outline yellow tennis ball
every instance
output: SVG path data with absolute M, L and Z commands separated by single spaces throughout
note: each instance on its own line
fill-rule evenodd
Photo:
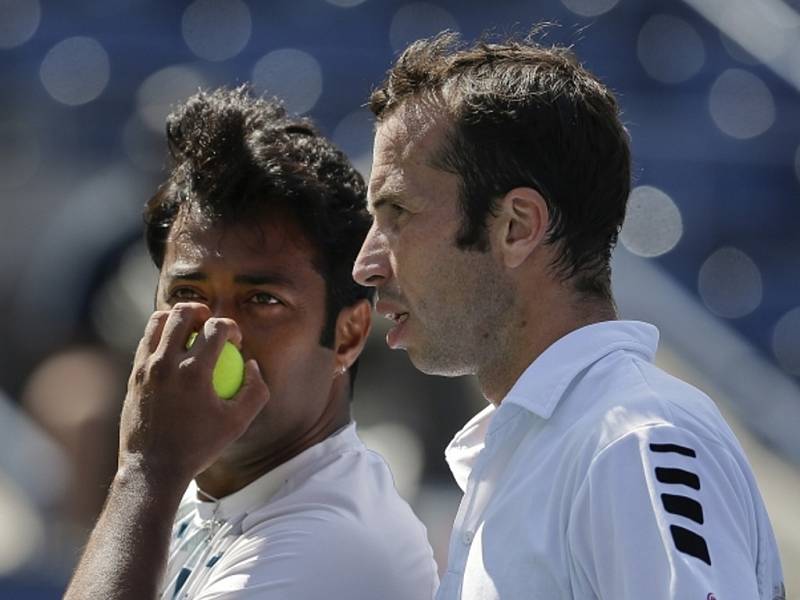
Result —
M 238 391 L 242 385 L 244 377 L 244 361 L 242 356 L 238 349 L 230 342 L 226 341 L 213 370 L 212 379 L 212 384 L 216 393 L 220 398 L 229 399 L 233 397 Z M 192 346 L 197 336 L 196 332 L 191 334 L 187 342 L 187 349 Z

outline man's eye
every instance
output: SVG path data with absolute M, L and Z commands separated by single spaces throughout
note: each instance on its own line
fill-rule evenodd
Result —
M 263 292 L 262 292 L 251 295 L 251 302 L 257 304 L 272 305 L 282 303 L 276 297 L 270 294 Z
M 170 293 L 170 299 L 179 301 L 192 300 L 196 300 L 202 297 L 197 292 L 190 288 L 177 288 Z

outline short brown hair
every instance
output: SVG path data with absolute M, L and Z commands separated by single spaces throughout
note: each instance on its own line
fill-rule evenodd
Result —
M 565 279 L 574 277 L 577 290 L 610 299 L 610 256 L 623 221 L 630 188 L 630 153 L 628 135 L 621 122 L 619 106 L 613 94 L 597 78 L 581 66 L 569 47 L 545 46 L 533 40 L 541 28 L 536 28 L 528 37 L 496 43 L 481 41 L 466 47 L 456 33 L 446 32 L 413 43 L 403 52 L 389 72 L 386 81 L 371 94 L 369 105 L 380 124 L 407 100 L 434 100 L 454 121 L 445 142 L 433 159 L 433 166 L 461 176 L 461 197 L 465 220 L 456 242 L 462 249 L 487 250 L 486 219 L 494 212 L 497 200 L 516 186 L 536 188 L 547 202 L 551 219 L 547 243 L 560 243 L 561 251 L 554 267 Z

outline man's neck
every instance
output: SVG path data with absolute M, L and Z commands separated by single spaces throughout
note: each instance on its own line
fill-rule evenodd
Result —
M 282 443 L 256 456 L 243 456 L 225 455 L 195 478 L 198 487 L 213 498 L 222 498 L 234 493 L 308 449 L 324 440 L 347 425 L 351 420 L 349 405 L 346 410 L 337 410 L 325 415 L 313 428 L 296 438 Z
M 486 399 L 498 406 L 527 368 L 544 352 L 553 344 L 573 331 L 594 323 L 618 319 L 612 301 L 598 301 L 597 302 L 553 307 L 553 310 L 541 310 L 541 305 L 535 309 L 523 311 L 508 328 L 504 346 L 476 373 L 481 391 Z M 555 319 L 550 315 L 559 315 Z

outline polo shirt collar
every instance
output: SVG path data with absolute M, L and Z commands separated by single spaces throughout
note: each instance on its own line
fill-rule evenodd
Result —
M 652 361 L 656 352 L 659 336 L 657 328 L 651 324 L 635 321 L 606 321 L 585 326 L 571 332 L 554 343 L 530 364 L 501 402 L 501 406 L 510 404 L 517 405 L 545 419 L 550 418 L 568 386 L 580 372 L 610 353 L 620 350 L 627 350 L 641 354 L 647 361 Z
M 455 436 L 445 450 L 445 459 L 457 483 L 462 491 L 466 491 L 467 481 L 475 461 L 485 445 L 485 438 L 496 408 L 493 404 L 489 405 L 472 418 Z
M 445 457 L 456 481 L 462 490 L 466 490 L 467 480 L 477 458 L 485 446 L 487 438 L 491 438 L 503 425 L 522 411 L 527 411 L 545 419 L 550 418 L 568 386 L 579 373 L 608 354 L 617 350 L 627 350 L 642 354 L 648 362 L 653 360 L 658 344 L 659 333 L 655 326 L 637 321 L 605 321 L 582 327 L 568 334 L 555 342 L 530 364 L 503 399 L 498 409 L 492 403 L 476 415 L 457 433 L 445 450 Z
M 203 521 L 211 519 L 226 520 L 239 516 L 253 508 L 262 506 L 271 499 L 286 482 L 308 466 L 325 457 L 362 445 L 356 433 L 355 423 L 352 422 L 323 441 L 309 448 L 255 480 L 243 488 L 229 495 L 214 501 L 197 500 L 197 485 L 193 480 L 187 493 L 194 501 L 198 517 Z

